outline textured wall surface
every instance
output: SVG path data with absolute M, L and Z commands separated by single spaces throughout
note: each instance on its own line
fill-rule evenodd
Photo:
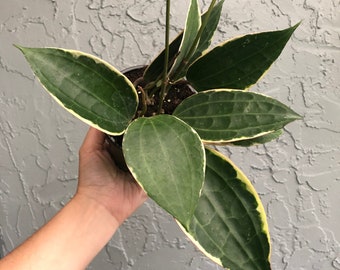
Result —
M 253 148 L 223 148 L 224 152 L 248 175 L 262 198 L 268 217 L 271 235 L 273 269 L 340 269 L 340 119 L 340 0 L 237 0 L 226 1 L 217 35 L 214 42 L 250 32 L 272 30 L 289 27 L 302 19 L 301 24 L 279 59 L 254 89 L 277 98 L 304 116 L 303 120 L 288 125 L 283 136 L 277 141 Z M 22 55 L 11 44 L 30 46 L 54 46 L 81 50 L 102 57 L 120 69 L 134 65 L 147 63 L 163 44 L 164 14 L 164 1 L 148 0 L 0 0 L 0 255 L 8 253 L 41 226 L 67 202 L 75 191 L 77 176 L 78 149 L 88 128 L 57 105 L 35 79 Z M 138 212 L 127 221 L 89 267 L 89 269 L 156 269 L 221 269 L 209 261 L 188 241 L 172 219 L 149 200 Z M 189 1 L 175 0 L 172 6 L 172 36 L 181 30 Z M 204 8 L 210 1 L 203 0 Z

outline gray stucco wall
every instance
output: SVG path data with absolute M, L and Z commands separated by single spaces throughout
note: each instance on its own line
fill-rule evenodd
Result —
M 274 30 L 287 27 L 301 20 L 301 25 L 279 59 L 268 73 L 254 89 L 272 96 L 287 104 L 304 116 L 303 121 L 292 123 L 286 128 L 286 132 L 278 141 L 249 149 L 237 148 L 227 148 L 223 150 L 252 180 L 263 201 L 268 216 L 273 248 L 272 255 L 273 269 L 340 269 L 340 175 L 340 29 L 340 2 L 336 0 L 296 0 L 292 1 L 274 0 L 237 0 L 226 2 L 215 42 L 238 35 L 256 31 Z M 11 44 L 18 44 L 29 46 L 51 46 L 78 49 L 102 57 L 120 69 L 134 65 L 147 63 L 163 43 L 164 20 L 160 17 L 164 12 L 164 1 L 146 0 L 14 0 L 8 1 L 0 0 L 0 254 L 6 254 L 30 235 L 48 220 L 70 199 L 76 188 L 78 149 L 84 137 L 87 127 L 58 106 L 42 88 L 32 74 L 22 55 Z M 127 221 L 89 267 L 89 269 L 164 269 L 221 269 L 209 261 L 188 241 L 172 219 L 149 200 L 138 212 Z M 172 35 L 181 30 L 189 1 L 177 0 L 173 2 L 172 21 Z

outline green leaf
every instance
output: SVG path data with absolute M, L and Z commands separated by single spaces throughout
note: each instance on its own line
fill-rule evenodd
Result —
M 260 144 L 264 144 L 266 143 L 274 140 L 281 136 L 283 134 L 283 130 L 281 129 L 278 130 L 262 136 L 250 139 L 237 141 L 231 142 L 232 145 L 239 146 L 247 147 L 256 145 Z
M 190 60 L 190 64 L 191 63 L 203 54 L 209 47 L 214 34 L 218 25 L 219 20 L 221 15 L 222 8 L 224 3 L 224 0 L 222 0 L 214 6 L 207 22 L 204 28 L 197 48 L 195 52 L 195 53 Z M 205 19 L 206 21 L 207 13 L 204 13 L 201 18 L 203 23 Z
M 98 58 L 79 51 L 67 50 L 55 48 L 30 48 L 18 47 L 23 53 L 35 74 L 39 79 L 42 84 L 58 103 L 74 115 L 86 123 L 111 135 L 118 135 L 124 132 L 129 123 L 135 114 L 137 108 L 138 100 L 137 94 L 133 85 L 127 78 L 109 64 Z
M 201 91 L 219 88 L 241 89 L 243 90 L 248 88 L 259 80 L 281 53 L 292 34 L 298 26 L 298 24 L 284 30 L 246 35 L 229 41 L 216 47 L 195 61 L 189 68 L 187 74 L 187 79 L 197 91 Z
M 151 198 L 162 207 L 176 218 L 183 226 L 187 228 L 195 210 L 201 189 L 203 184 L 205 168 L 205 157 L 204 148 L 200 139 L 196 132 L 189 126 L 182 121 L 171 115 L 160 115 L 148 118 L 138 118 L 129 126 L 124 137 L 123 144 L 123 150 L 127 165 L 133 175 Z
M 210 150 L 206 150 L 207 165 L 205 182 L 198 205 L 188 231 L 189 236 L 198 247 L 210 258 L 224 267 L 233 270 L 270 270 L 270 240 L 268 226 L 264 209 L 259 197 L 251 183 L 241 171 L 229 160 L 216 151 Z
M 179 53 L 170 71 L 170 74 L 177 74 L 175 80 L 183 76 L 177 73 L 177 69 L 183 64 L 182 61 L 186 59 L 189 60 L 191 56 L 189 54 L 191 50 L 200 28 L 201 24 L 201 19 L 199 7 L 197 0 L 191 0 L 191 2 L 188 13 L 185 26 L 182 42 L 179 49 Z
M 276 100 L 264 95 L 240 90 L 234 90 L 220 89 L 201 92 L 186 99 L 177 107 L 173 114 L 184 121 L 196 130 L 203 141 L 211 143 L 222 143 L 243 140 L 258 137 L 282 128 L 286 124 L 300 118 L 301 117 L 285 105 Z
M 163 71 L 164 65 L 165 54 L 165 50 L 163 50 L 151 63 L 147 68 L 145 71 L 143 76 L 147 83 L 148 82 L 154 82 L 161 77 Z M 170 64 L 173 63 L 178 53 L 180 45 L 182 41 L 183 36 L 183 32 L 182 31 L 169 45 L 169 58 L 168 60 Z M 169 69 L 171 66 L 173 65 L 169 65 Z

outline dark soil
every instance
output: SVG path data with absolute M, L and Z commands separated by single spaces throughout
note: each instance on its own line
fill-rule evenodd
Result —
M 162 113 L 167 114 L 172 114 L 176 107 L 186 98 L 194 94 L 195 92 L 189 86 L 186 81 L 180 81 L 173 85 L 170 90 L 167 94 L 164 100 L 163 105 L 163 109 Z M 142 111 L 141 103 L 142 105 L 142 93 L 139 87 L 145 88 L 146 84 L 143 80 L 140 80 L 142 77 L 146 67 L 143 67 L 126 72 L 124 75 L 128 77 L 131 82 L 132 82 L 136 85 L 136 89 L 139 97 L 139 103 L 138 112 Z M 156 114 L 158 110 L 159 102 L 159 96 L 157 92 L 154 96 L 150 97 L 149 104 L 148 104 L 146 113 L 143 115 L 146 117 L 152 116 Z M 137 84 L 133 82 L 138 82 Z

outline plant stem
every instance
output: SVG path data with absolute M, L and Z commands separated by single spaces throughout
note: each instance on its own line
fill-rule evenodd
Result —
M 142 106 L 141 111 L 139 116 L 144 116 L 147 111 L 147 100 L 148 98 L 146 93 L 142 87 L 140 86 L 138 86 L 138 91 L 140 91 L 141 95 Z
M 167 91 L 169 79 L 168 81 L 168 74 L 169 48 L 170 18 L 170 0 L 166 0 L 166 20 L 165 39 L 165 53 L 164 66 L 161 90 L 160 94 L 160 98 L 158 110 L 158 114 L 160 114 L 162 110 L 163 104 L 164 99 Z

